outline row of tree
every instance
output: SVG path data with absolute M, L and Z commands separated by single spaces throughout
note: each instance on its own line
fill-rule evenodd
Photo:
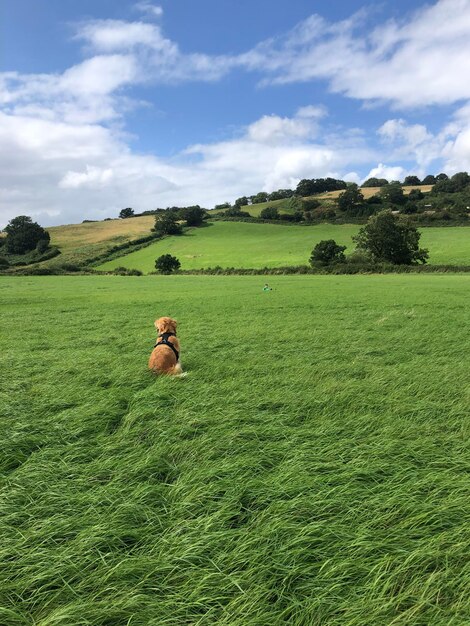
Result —
M 291 198 L 292 196 L 305 197 L 312 196 L 317 194 L 340 190 L 345 190 L 353 184 L 340 179 L 328 178 L 304 179 L 300 180 L 295 190 L 289 189 L 280 189 L 270 193 L 262 192 L 249 196 L 242 196 L 236 199 L 232 206 L 228 201 L 221 204 L 215 205 L 214 210 L 218 210 L 234 208 L 240 208 L 244 206 Z M 435 176 L 430 174 L 422 179 L 415 175 L 406 176 L 403 182 L 397 181 L 389 181 L 384 178 L 371 177 L 360 186 L 365 187 L 384 187 L 390 185 L 410 186 L 433 185 L 449 180 L 448 174 L 442 173 Z

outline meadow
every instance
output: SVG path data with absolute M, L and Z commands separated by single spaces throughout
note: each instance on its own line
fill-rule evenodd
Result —
M 261 277 L 189 276 L 138 277 L 100 276 L 0 277 L 1 377 L 0 623 L 9 626 L 210 626 L 326 626 L 458 626 L 470 623 L 470 578 L 469 387 L 468 312 L 470 301 L 469 275 L 388 275 L 384 276 L 275 276 L 269 281 L 273 291 L 264 293 Z M 154 378 L 145 369 L 154 340 L 153 319 L 163 314 L 177 317 L 186 379 Z
M 310 226 L 263 224 L 240 222 L 214 222 L 202 228 L 188 230 L 183 236 L 166 238 L 142 249 L 99 265 L 96 269 L 111 270 L 119 266 L 137 269 L 145 273 L 155 270 L 155 259 L 162 254 L 170 253 L 180 260 L 182 269 L 197 269 L 218 266 L 224 267 L 255 268 L 301 265 L 307 264 L 313 248 L 322 239 L 334 239 L 338 244 L 347 246 L 346 255 L 356 249 L 351 237 L 358 232 L 360 226 L 348 224 L 342 225 L 323 224 Z M 470 265 L 470 228 L 462 227 L 430 227 L 419 229 L 422 234 L 420 245 L 430 250 L 429 264 L 442 264 Z
M 56 246 L 61 250 L 61 256 L 46 264 L 53 265 L 59 262 L 82 262 L 96 256 L 107 252 L 111 247 L 149 235 L 155 221 L 154 216 L 143 216 L 130 219 L 116 219 L 51 227 L 47 229 L 51 237 L 51 245 Z

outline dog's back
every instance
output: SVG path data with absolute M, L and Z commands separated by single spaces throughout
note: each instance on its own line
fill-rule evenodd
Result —
M 155 321 L 155 326 L 159 334 L 157 340 L 156 344 L 150 356 L 149 363 L 149 369 L 156 374 L 160 373 L 171 374 L 181 374 L 182 370 L 181 366 L 179 362 L 180 344 L 176 336 L 177 321 L 168 317 L 162 317 Z

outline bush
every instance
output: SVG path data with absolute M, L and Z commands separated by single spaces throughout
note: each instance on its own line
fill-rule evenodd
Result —
M 48 249 L 49 245 L 49 240 L 45 239 L 40 239 L 42 240 L 39 240 L 36 246 L 36 251 L 41 254 L 45 252 Z
M 260 218 L 263 219 L 279 219 L 279 212 L 277 208 L 272 206 L 270 207 L 266 207 L 260 211 Z
M 333 240 L 321 240 L 314 248 L 309 261 L 312 266 L 319 265 L 330 265 L 336 263 L 344 263 L 346 259 L 344 253 L 346 246 L 340 246 Z
M 127 268 L 122 266 L 119 266 L 113 270 L 113 274 L 117 275 L 130 276 L 142 276 L 142 272 L 140 270 Z
M 169 254 L 165 254 L 157 258 L 155 262 L 155 267 L 158 272 L 165 274 L 169 274 L 179 269 L 181 265 L 179 260 L 175 257 Z
M 3 269 L 8 268 L 10 264 L 9 264 L 8 260 L 4 257 L 0 257 L 0 269 Z

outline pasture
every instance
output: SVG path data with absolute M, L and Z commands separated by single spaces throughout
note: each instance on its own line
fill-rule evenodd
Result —
M 132 277 L 104 276 L 0 278 L 1 380 L 0 623 L 14 626 L 165 626 L 278 626 L 464 625 L 470 623 L 470 534 L 468 333 L 469 275 L 388 275 L 384 276 L 270 276 L 271 292 L 263 293 L 261 277 L 219 276 Z M 178 318 L 185 379 L 154 378 L 145 370 L 154 339 L 153 319 L 164 314 Z
M 130 219 L 117 219 L 51 227 L 47 229 L 51 237 L 51 245 L 56 246 L 60 249 L 61 253 L 60 257 L 53 260 L 50 264 L 54 265 L 57 261 L 62 262 L 81 262 L 105 252 L 113 246 L 142 237 L 149 235 L 155 221 L 154 216 L 143 216 Z
M 119 266 L 138 269 L 146 273 L 154 270 L 155 259 L 162 254 L 170 253 L 180 260 L 182 269 L 197 269 L 217 266 L 226 267 L 255 268 L 289 266 L 307 264 L 313 248 L 322 239 L 334 239 L 338 244 L 347 246 L 346 254 L 350 254 L 355 248 L 352 238 L 359 230 L 359 226 L 350 224 L 342 225 L 323 224 L 311 226 L 281 225 L 238 222 L 214 222 L 202 228 L 189 230 L 183 236 L 166 238 L 140 250 L 99 265 L 96 269 L 111 270 Z M 470 228 L 462 227 L 429 227 L 419 229 L 422 234 L 420 245 L 430 250 L 429 264 L 443 264 L 470 265 Z

